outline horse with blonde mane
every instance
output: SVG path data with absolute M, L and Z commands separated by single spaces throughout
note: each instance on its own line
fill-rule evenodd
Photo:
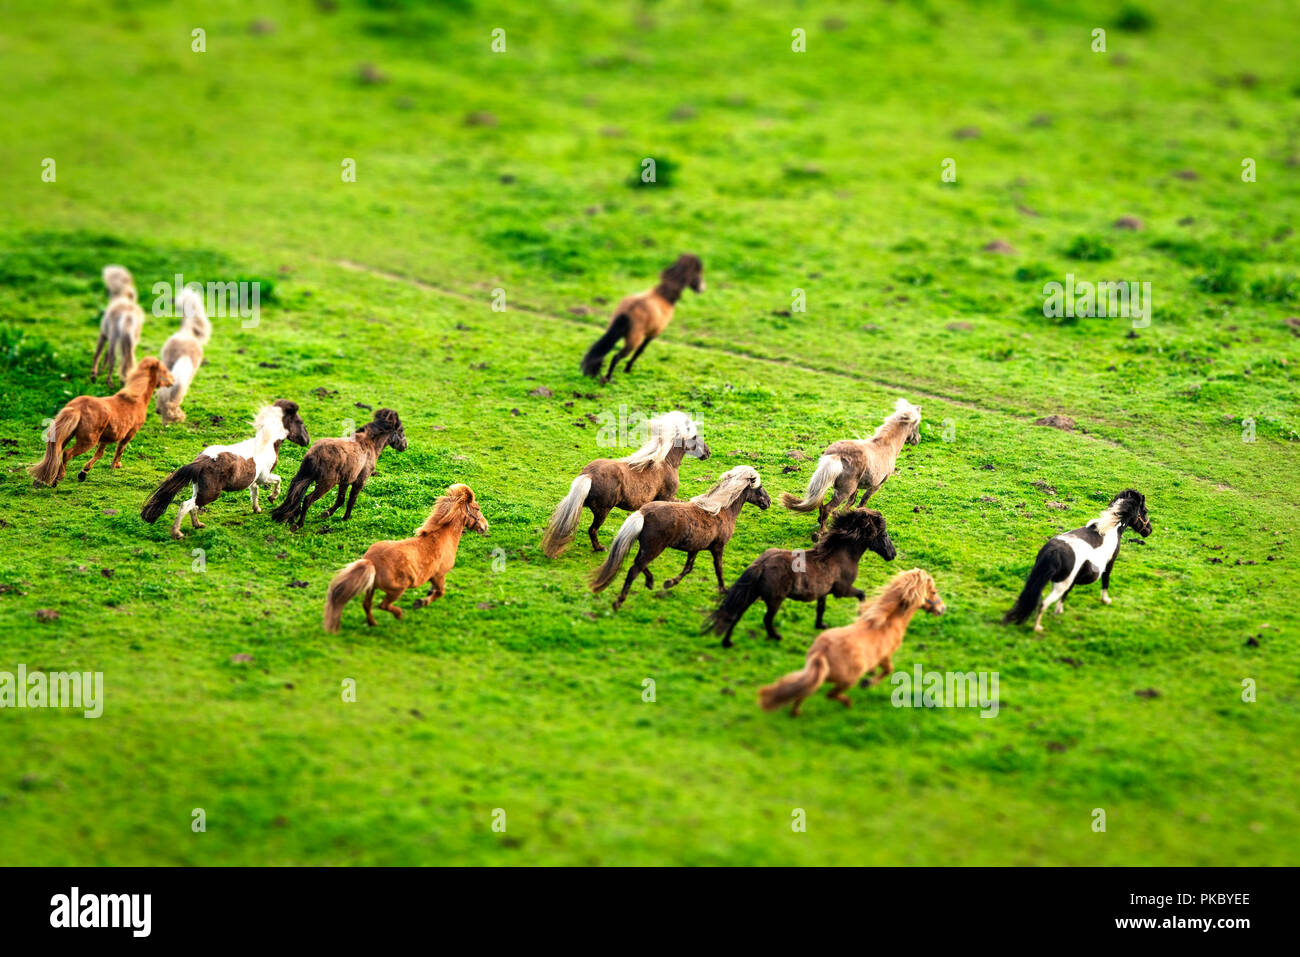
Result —
M 847 626 L 828 629 L 817 637 L 807 653 L 805 667 L 758 691 L 760 706 L 765 710 L 773 710 L 793 700 L 791 717 L 797 717 L 803 702 L 828 680 L 834 683 L 828 697 L 850 708 L 851 701 L 844 692 L 867 673 L 878 669 L 879 673 L 864 681 L 864 687 L 873 687 L 893 672 L 892 656 L 900 646 L 909 623 L 917 610 L 922 609 L 933 615 L 942 615 L 946 609 L 930 574 L 917 567 L 894 576 L 874 600 L 862 603 L 859 619 Z
M 136 366 L 117 393 L 109 397 L 79 396 L 68 402 L 60 411 L 46 432 L 46 451 L 42 461 L 28 468 L 37 485 L 56 486 L 65 477 L 67 464 L 94 446 L 99 445 L 91 460 L 78 472 L 78 481 L 84 481 L 92 467 L 99 461 L 109 443 L 117 442 L 112 468 L 121 468 L 121 458 L 124 448 L 144 424 L 149 402 L 157 387 L 172 385 L 172 376 L 156 357 L 147 357 Z M 64 449 L 75 437 L 75 444 L 70 448 Z
M 324 609 L 323 626 L 327 632 L 338 632 L 343 609 L 350 600 L 364 592 L 363 606 L 368 626 L 378 625 L 371 608 L 375 589 L 384 591 L 384 598 L 379 607 L 400 620 L 404 613 L 393 604 L 408 589 L 429 582 L 429 594 L 415 601 L 413 609 L 425 607 L 445 593 L 445 576 L 454 564 L 460 539 L 467 528 L 487 536 L 489 527 L 469 486 L 455 483 L 437 500 L 431 513 L 411 539 L 376 542 L 359 559 L 341 569 L 330 582 Z
M 813 534 L 814 541 L 824 532 L 827 519 L 831 512 L 846 502 L 852 507 L 852 498 L 860 489 L 864 493 L 856 505 L 861 508 L 893 473 L 897 457 L 903 444 L 919 445 L 920 408 L 899 397 L 894 411 L 877 429 L 869 440 L 839 440 L 826 448 L 809 483 L 806 495 L 802 500 L 790 493 L 782 493 L 781 503 L 793 511 L 808 512 L 818 508 L 818 528 Z M 834 493 L 828 503 L 823 501 L 827 492 L 833 485 Z
M 652 501 L 669 501 L 675 498 L 679 485 L 679 467 L 686 455 L 703 460 L 710 456 L 710 448 L 699 436 L 696 424 L 684 413 L 675 410 L 648 422 L 649 438 L 634 454 L 621 459 L 598 459 L 590 462 L 572 482 L 568 494 L 554 510 L 542 540 L 543 551 L 550 559 L 559 556 L 572 540 L 584 507 L 590 510 L 593 517 L 588 533 L 593 551 L 605 551 L 598 539 L 597 532 L 613 508 L 633 511 Z
M 203 362 L 204 350 L 212 332 L 212 325 L 206 314 L 202 296 L 194 288 L 186 287 L 176 298 L 175 309 L 182 316 L 179 330 L 167 339 L 160 354 L 160 359 L 173 375 L 176 382 L 170 387 L 160 389 L 156 396 L 156 410 L 165 423 L 177 423 L 185 421 L 186 416 L 181 406 L 190 385 Z
M 616 534 L 605 562 L 592 576 L 592 592 L 600 592 L 612 582 L 634 543 L 640 546 L 620 593 L 612 606 L 616 612 L 628 596 L 631 585 L 639 575 L 644 575 L 647 589 L 653 589 L 653 577 L 647 566 L 665 550 L 671 548 L 687 553 L 686 565 L 678 576 L 663 583 L 665 591 L 674 587 L 692 570 L 696 555 L 705 549 L 712 554 L 719 592 L 726 593 L 722 564 L 725 547 L 734 533 L 736 520 L 744 504 L 751 503 L 763 511 L 770 506 L 770 497 L 762 486 L 759 473 L 751 467 L 742 465 L 728 470 L 710 490 L 687 501 L 650 502 L 629 516 Z

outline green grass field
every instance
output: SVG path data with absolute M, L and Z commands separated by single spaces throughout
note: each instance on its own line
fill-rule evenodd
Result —
M 103 671 L 104 713 L 0 709 L 0 864 L 1295 864 L 1299 823 L 1300 276 L 1300 70 L 1294 58 L 1294 4 L 984 2 L 852 4 L 371 2 L 195 4 L 12 3 L 0 39 L 6 131 L 0 153 L 0 669 Z M 581 541 L 554 563 L 537 546 L 546 519 L 583 463 L 601 455 L 599 417 L 682 409 L 697 416 L 714 457 L 683 464 L 681 495 L 695 495 L 733 464 L 754 465 L 773 494 L 801 490 L 829 441 L 869 434 L 901 395 L 923 406 L 922 438 L 871 504 L 886 515 L 898 560 L 864 557 L 858 584 L 869 590 L 914 564 L 933 572 L 949 613 L 916 618 L 895 662 L 901 670 L 998 672 L 1001 710 L 892 708 L 888 686 L 854 691 L 851 711 L 816 696 L 796 722 L 756 707 L 755 688 L 799 666 L 814 635 L 812 605 L 786 603 L 781 646 L 762 640 L 761 607 L 749 612 L 729 652 L 698 632 L 715 598 L 708 560 L 668 595 L 636 589 L 617 616 L 584 586 L 596 560 Z M 163 428 L 153 411 L 116 472 L 103 460 L 85 483 L 34 489 L 24 467 L 40 458 L 42 423 L 74 395 L 105 393 L 88 379 L 108 262 L 129 266 L 147 304 L 155 282 L 260 280 L 260 323 L 220 318 L 180 424 Z M 402 413 L 410 448 L 384 454 L 351 519 L 289 532 L 229 492 L 180 543 L 138 516 L 153 487 L 207 444 L 243 441 L 259 405 L 295 399 L 313 436 L 339 435 L 383 404 Z M 336 637 L 319 628 L 326 582 L 375 540 L 406 537 L 451 482 L 473 486 L 493 532 L 465 537 L 443 601 L 368 630 L 355 603 Z M 1087 521 L 1128 486 L 1144 491 L 1156 531 L 1143 546 L 1127 536 L 1105 608 L 1095 586 L 1077 591 L 1043 635 L 999 625 L 1043 540 Z M 684 296 L 672 325 L 630 374 L 598 387 L 577 368 L 615 303 L 688 249 L 704 258 L 708 290 Z M 1067 278 L 1151 283 L 1151 322 L 1043 316 L 1043 284 Z M 805 545 L 813 520 L 776 506 L 743 512 L 725 562 L 729 582 L 766 547 Z M 139 354 L 155 354 L 176 323 L 149 317 Z M 286 445 L 277 472 L 289 479 L 303 451 Z M 827 621 L 848 623 L 854 603 L 832 599 Z M 1051 413 L 1075 419 L 1073 432 L 1033 424 Z M 681 568 L 680 552 L 653 566 L 660 582 Z M 639 182 L 644 158 L 656 160 L 656 183 Z

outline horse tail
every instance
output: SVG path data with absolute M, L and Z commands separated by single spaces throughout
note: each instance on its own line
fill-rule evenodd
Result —
M 1074 553 L 1070 547 L 1054 538 L 1040 549 L 1025 585 L 1012 608 L 1002 618 L 1002 624 L 1023 623 L 1036 610 L 1044 588 L 1049 581 L 1060 581 L 1067 575 L 1073 563 Z
M 805 667 L 799 671 L 788 674 L 773 684 L 760 688 L 758 693 L 760 706 L 765 710 L 773 710 L 792 700 L 800 701 L 812 694 L 824 681 L 830 670 L 830 665 L 823 650 L 814 648 L 807 657 Z
M 155 394 L 155 405 L 157 414 L 167 422 L 178 422 L 184 420 L 184 415 L 180 408 L 196 370 L 192 361 L 188 356 L 181 356 L 170 370 L 174 379 L 173 385 L 159 388 Z
M 58 484 L 62 463 L 62 449 L 79 425 L 81 414 L 79 410 L 69 405 L 62 409 L 48 428 L 45 454 L 40 462 L 27 468 L 37 483 L 53 487 Z
M 750 565 L 726 592 L 719 605 L 711 614 L 704 629 L 705 633 L 726 634 L 760 596 L 763 573 L 759 563 Z
M 142 507 L 141 516 L 145 522 L 152 524 L 163 514 L 181 489 L 188 484 L 196 484 L 203 470 L 203 460 L 197 460 L 176 470 L 164 480 Z
M 572 540 L 583 506 L 592 484 L 590 475 L 581 474 L 572 481 L 568 495 L 556 506 L 542 539 L 543 550 L 548 558 L 557 558 Z
M 315 470 L 310 461 L 310 449 L 308 455 L 304 458 L 286 493 L 284 501 L 271 512 L 271 517 L 274 521 L 282 523 L 291 520 L 301 505 L 309 487 L 315 479 Z
M 374 564 L 368 558 L 362 558 L 344 567 L 332 579 L 329 585 L 324 608 L 323 623 L 324 630 L 331 633 L 338 633 L 342 611 L 347 603 L 359 594 L 374 587 L 376 572 Z
M 789 509 L 801 512 L 808 512 L 820 507 L 826 493 L 843 471 L 843 462 L 839 456 L 823 455 L 819 460 L 817 468 L 810 480 L 806 496 L 801 500 L 791 493 L 782 493 L 781 502 Z
M 583 374 L 593 378 L 599 378 L 603 359 L 606 355 L 620 339 L 625 337 L 630 327 L 630 317 L 625 313 L 619 313 L 611 322 L 607 330 L 591 347 L 582 359 L 581 368 Z
M 610 584 L 644 527 L 644 514 L 639 510 L 628 517 L 617 532 L 604 562 L 591 578 L 591 588 L 593 592 L 600 592 Z

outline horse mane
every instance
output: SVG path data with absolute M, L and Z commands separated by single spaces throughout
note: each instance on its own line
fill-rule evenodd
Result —
M 212 325 L 206 314 L 203 298 L 197 291 L 188 286 L 177 295 L 174 306 L 181 314 L 180 328 L 187 331 L 195 338 L 204 344 L 211 337 Z
M 257 437 L 261 437 L 265 430 L 268 434 L 266 440 L 267 444 L 287 438 L 288 431 L 283 422 L 284 410 L 280 407 L 273 404 L 262 407 L 257 414 L 253 422 L 253 426 Z
M 722 509 L 731 505 L 750 487 L 760 487 L 761 479 L 758 472 L 750 466 L 737 466 L 725 473 L 713 487 L 706 492 L 691 499 L 691 503 L 711 514 L 717 515 Z
M 839 549 L 856 547 L 860 545 L 865 547 L 872 529 L 868 518 L 855 509 L 847 512 L 840 512 L 835 514 L 828 529 L 808 554 L 821 556 L 828 555 Z
M 664 461 L 676 443 L 693 436 L 696 432 L 696 425 L 684 412 L 672 411 L 659 418 L 649 420 L 649 438 L 637 451 L 622 460 L 631 468 L 641 470 Z
M 894 614 L 901 609 L 906 610 L 917 608 L 925 602 L 929 588 L 934 584 L 930 574 L 919 568 L 914 568 L 895 575 L 874 598 L 865 603 L 859 615 L 859 621 L 869 628 L 879 628 Z
M 421 526 L 415 530 L 415 535 L 420 536 L 430 534 L 452 523 L 457 517 L 457 512 L 475 500 L 470 486 L 458 483 L 450 486 L 445 494 L 439 497 L 429 515 Z
M 894 432 L 917 425 L 922 417 L 920 409 L 901 397 L 896 400 L 895 411 L 888 416 L 876 430 L 871 440 L 881 439 Z
M 148 396 L 150 389 L 149 380 L 153 371 L 161 367 L 161 363 L 155 357 L 148 357 L 136 365 L 128 376 L 121 389 L 117 392 L 117 396 L 132 401 L 140 401 Z

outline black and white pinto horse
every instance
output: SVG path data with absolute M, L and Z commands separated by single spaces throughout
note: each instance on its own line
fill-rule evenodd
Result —
M 1098 517 L 1083 527 L 1055 536 L 1041 548 L 1023 590 L 1013 606 L 1003 618 L 1003 623 L 1024 623 L 1037 607 L 1038 613 L 1034 628 L 1036 632 L 1043 632 L 1042 619 L 1048 607 L 1057 602 L 1056 613 L 1063 614 L 1065 598 L 1075 585 L 1087 585 L 1101 578 L 1101 601 L 1111 605 L 1108 589 L 1123 530 L 1129 526 L 1145 539 L 1152 531 L 1144 496 L 1135 490 L 1127 489 L 1117 495 Z M 1052 588 L 1040 607 L 1039 602 L 1043 589 L 1050 581 Z

